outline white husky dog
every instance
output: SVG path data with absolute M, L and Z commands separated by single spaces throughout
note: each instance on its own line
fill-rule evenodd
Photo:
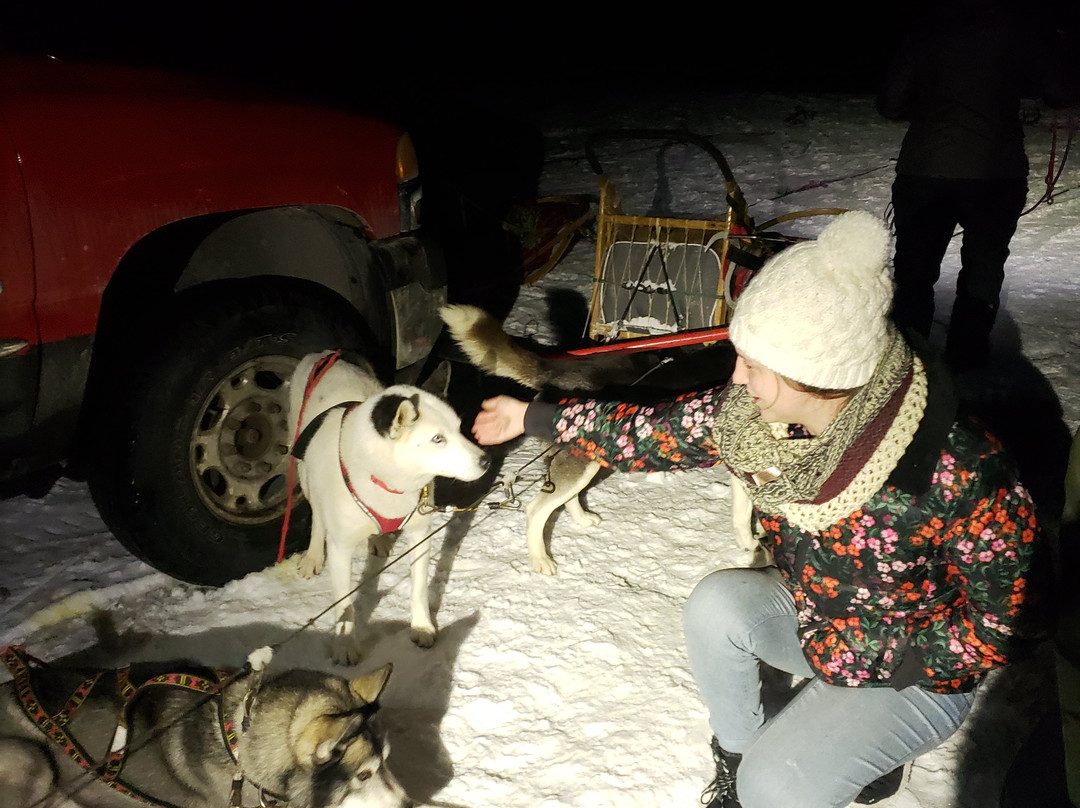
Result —
M 470 481 L 479 479 L 491 463 L 486 453 L 461 433 L 459 416 L 447 403 L 429 392 L 406 384 L 384 388 L 369 368 L 337 359 L 335 353 L 325 352 L 303 357 L 292 375 L 290 393 L 290 421 L 301 489 L 312 507 L 311 540 L 298 568 L 304 578 L 319 574 L 327 564 L 335 606 L 335 635 L 331 655 L 338 664 L 355 664 L 360 656 L 355 630 L 355 608 L 346 596 L 352 588 L 352 557 L 361 546 L 378 556 L 388 555 L 393 533 L 400 530 L 411 568 L 411 638 L 419 647 L 431 647 L 437 634 L 430 612 L 428 583 L 431 513 L 422 506 L 436 475 Z

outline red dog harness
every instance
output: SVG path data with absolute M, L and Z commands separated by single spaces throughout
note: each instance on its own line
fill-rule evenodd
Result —
M 376 523 L 383 534 L 394 532 L 404 526 L 416 512 L 420 502 L 419 497 L 417 503 L 409 513 L 401 517 L 387 518 L 373 511 L 367 504 L 362 501 L 351 480 L 340 451 L 340 439 L 339 442 L 339 463 L 344 482 L 357 506 Z M 387 492 L 397 495 L 403 495 L 404 492 L 393 489 L 381 480 L 370 474 L 370 481 Z M 345 410 L 342 416 L 342 428 L 345 418 L 360 405 L 352 402 Z
M 339 464 L 343 480 L 356 505 L 376 523 L 381 533 L 391 533 L 403 527 L 416 512 L 423 496 L 418 497 L 417 505 L 407 514 L 401 517 L 387 518 L 377 513 L 363 501 L 355 488 L 341 454 L 339 439 Z M 348 415 L 362 404 L 358 402 L 344 402 L 321 412 L 310 421 L 296 439 L 292 452 L 295 459 L 302 459 L 311 440 L 331 412 L 342 409 L 339 431 Z M 374 475 L 370 475 L 371 482 L 390 493 L 401 496 L 404 492 L 393 489 Z

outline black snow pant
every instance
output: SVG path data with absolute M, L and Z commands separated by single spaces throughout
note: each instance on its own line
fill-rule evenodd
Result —
M 1027 197 L 1027 179 L 974 180 L 897 175 L 892 188 L 893 219 L 896 236 L 894 263 L 895 296 L 892 316 L 898 326 L 929 337 L 935 309 L 933 289 L 940 276 L 941 263 L 957 224 L 963 229 L 955 301 L 946 341 L 946 358 L 956 365 L 968 365 L 985 357 L 990 332 L 996 316 L 1010 242 Z

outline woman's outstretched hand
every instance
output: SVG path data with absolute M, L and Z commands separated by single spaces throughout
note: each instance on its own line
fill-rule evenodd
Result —
M 505 395 L 501 395 L 484 400 L 473 424 L 472 434 L 480 445 L 493 445 L 502 443 L 524 434 L 524 415 L 529 403 Z

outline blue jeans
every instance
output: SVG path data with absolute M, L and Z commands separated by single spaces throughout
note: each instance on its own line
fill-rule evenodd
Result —
M 690 666 L 709 714 L 710 725 L 723 749 L 743 755 L 737 778 L 737 790 L 742 808 L 840 808 L 849 804 L 867 783 L 939 745 L 955 732 L 969 711 L 975 694 L 934 694 L 913 686 L 897 691 L 889 687 L 847 687 L 830 685 L 816 676 L 805 659 L 798 640 L 795 604 L 777 569 L 728 569 L 711 573 L 697 585 L 685 604 L 683 618 Z M 780 712 L 766 721 L 762 700 L 760 663 L 809 680 Z

